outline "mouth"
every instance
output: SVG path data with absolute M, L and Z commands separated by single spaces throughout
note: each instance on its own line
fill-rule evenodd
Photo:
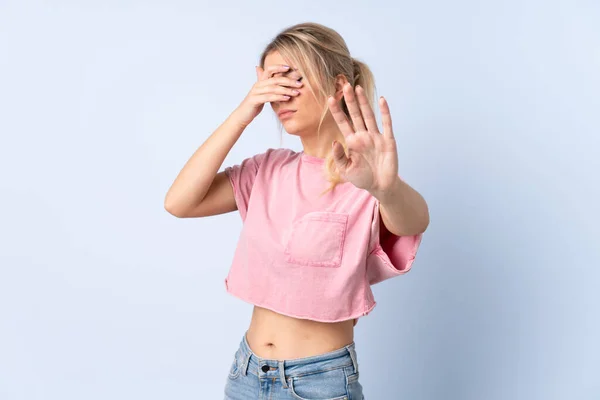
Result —
M 289 117 L 295 113 L 297 111 L 295 110 L 282 110 L 277 113 L 277 114 L 280 119 L 283 119 Z

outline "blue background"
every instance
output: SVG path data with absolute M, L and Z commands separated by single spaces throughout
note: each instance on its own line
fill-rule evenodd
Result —
M 431 221 L 411 273 L 373 286 L 378 307 L 356 325 L 357 352 L 366 399 L 464 400 L 600 400 L 600 248 L 599 244 L 600 8 L 598 1 L 347 1 L 343 2 L 57 1 L 0 1 L 0 180 L 2 184 L 0 242 L 0 399 L 146 399 L 220 399 L 234 353 L 249 322 L 252 307 L 226 294 L 224 284 L 241 226 L 238 213 L 202 219 L 176 219 L 163 210 L 164 194 L 187 159 L 241 101 L 255 81 L 255 66 L 262 48 L 282 29 L 297 22 L 314 21 L 329 25 L 344 36 L 353 55 L 368 63 L 376 76 L 377 93 L 389 99 L 398 146 L 401 175 L 424 195 L 430 205 Z M 240 138 L 223 167 L 271 147 L 302 148 L 296 137 L 281 137 L 269 106 Z

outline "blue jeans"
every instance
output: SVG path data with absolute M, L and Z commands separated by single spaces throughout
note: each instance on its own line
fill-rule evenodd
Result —
M 245 333 L 231 365 L 225 389 L 225 400 L 359 400 L 363 400 L 362 386 L 358 380 L 359 376 L 358 365 L 354 342 L 337 350 L 315 356 L 285 360 L 262 359 L 251 351 Z

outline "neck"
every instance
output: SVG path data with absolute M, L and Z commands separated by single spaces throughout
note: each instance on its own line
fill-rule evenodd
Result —
M 304 153 L 311 156 L 325 159 L 331 152 L 333 139 L 335 140 L 343 142 L 343 135 L 335 123 L 331 126 L 322 125 L 320 134 L 318 136 L 316 130 L 313 134 L 307 135 L 303 135 L 300 137 L 302 144 Z

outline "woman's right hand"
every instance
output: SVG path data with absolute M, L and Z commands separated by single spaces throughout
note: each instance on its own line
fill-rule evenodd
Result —
M 301 88 L 303 83 L 285 76 L 281 76 L 273 77 L 274 74 L 281 73 L 286 74 L 290 68 L 284 65 L 273 65 L 264 70 L 259 66 L 256 67 L 257 81 L 253 86 L 250 91 L 235 111 L 236 118 L 241 125 L 246 126 L 250 124 L 253 120 L 262 110 L 266 102 L 286 102 L 292 97 L 297 96 L 300 92 L 294 88 Z

